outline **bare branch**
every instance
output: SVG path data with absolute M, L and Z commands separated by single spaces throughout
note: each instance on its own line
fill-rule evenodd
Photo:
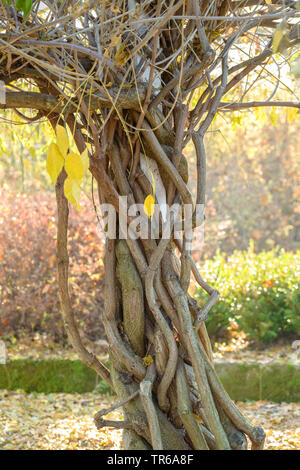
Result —
M 219 107 L 220 111 L 228 111 L 226 110 L 234 111 L 242 109 L 246 109 L 256 107 L 291 107 L 300 109 L 300 102 L 284 101 L 253 101 L 253 102 L 231 103 L 224 102 L 220 102 Z

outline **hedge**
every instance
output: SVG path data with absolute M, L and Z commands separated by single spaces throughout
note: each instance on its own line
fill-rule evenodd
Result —
M 239 331 L 244 331 L 249 339 L 261 343 L 269 343 L 280 337 L 300 335 L 300 251 L 294 252 L 287 252 L 279 248 L 269 251 L 264 251 L 256 254 L 252 243 L 247 251 L 237 251 L 228 257 L 222 253 L 218 252 L 214 259 L 206 262 L 200 269 L 204 279 L 220 292 L 220 299 L 210 312 L 206 323 L 209 333 L 215 337 L 223 335 L 225 330 L 235 329 Z M 195 294 L 202 305 L 208 299 L 207 295 L 198 287 Z

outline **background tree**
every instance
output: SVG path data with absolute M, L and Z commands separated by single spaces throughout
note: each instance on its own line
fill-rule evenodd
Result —
M 100 202 L 111 203 L 119 212 L 119 196 L 127 196 L 129 204 L 143 203 L 150 216 L 156 188 L 157 198 L 163 194 L 168 204 L 175 202 L 196 206 L 205 204 L 206 159 L 204 137 L 217 113 L 264 106 L 300 107 L 297 98 L 281 102 L 274 99 L 281 82 L 280 76 L 265 101 L 247 101 L 247 94 L 262 73 L 273 74 L 268 68 L 274 53 L 287 51 L 283 64 L 294 59 L 293 68 L 295 75 L 299 74 L 295 50 L 299 40 L 297 2 L 275 0 L 209 1 L 115 1 L 111 2 L 7 0 L 1 3 L 1 34 L 0 79 L 8 86 L 1 107 L 14 109 L 27 123 L 48 118 L 56 134 L 56 139 L 48 148 L 47 167 L 56 188 L 58 215 L 57 251 L 58 281 L 62 313 L 69 337 L 79 356 L 113 388 L 120 400 L 114 407 L 124 406 L 124 422 L 111 422 L 102 418 L 109 410 L 97 413 L 95 420 L 97 427 L 112 426 L 125 428 L 124 447 L 139 449 L 243 449 L 247 447 L 246 435 L 251 439 L 253 449 L 262 449 L 265 436 L 261 428 L 254 427 L 245 419 L 224 390 L 214 370 L 211 348 L 204 322 L 210 309 L 218 299 L 218 293 L 203 280 L 192 260 L 187 233 L 183 233 L 182 242 L 174 239 L 173 231 L 168 239 L 107 239 L 105 251 L 105 308 L 102 320 L 111 350 L 110 371 L 82 343 L 75 320 L 68 287 L 68 201 L 79 208 L 80 183 L 88 168 L 96 184 Z M 195 202 L 188 187 L 188 163 L 181 152 L 191 140 L 197 155 L 197 189 Z M 202 308 L 188 293 L 191 274 L 210 297 Z M 154 168 L 159 177 L 153 182 L 149 168 Z M 277 70 L 281 66 L 275 58 Z

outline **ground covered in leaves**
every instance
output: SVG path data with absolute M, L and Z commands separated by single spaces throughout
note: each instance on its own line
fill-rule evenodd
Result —
M 108 429 L 97 431 L 93 422 L 93 415 L 102 408 L 110 406 L 115 398 L 91 393 L 83 394 L 26 394 L 22 391 L 10 392 L 1 390 L 0 395 L 0 449 L 23 449 L 42 450 L 67 449 L 74 450 L 93 449 L 112 449 L 117 450 L 121 448 L 121 431 Z M 267 435 L 266 449 L 293 450 L 299 448 L 300 436 L 300 404 L 292 403 L 285 403 L 279 404 L 261 401 L 248 403 L 238 403 L 239 409 L 255 424 L 263 425 Z M 120 412 L 116 411 L 106 416 L 112 419 L 122 419 Z

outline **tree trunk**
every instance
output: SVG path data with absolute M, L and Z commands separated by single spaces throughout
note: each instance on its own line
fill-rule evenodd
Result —
M 103 314 L 103 322 L 110 349 L 111 378 L 119 403 L 123 404 L 124 423 L 105 422 L 102 411 L 94 418 L 98 428 L 108 425 L 124 426 L 124 447 L 132 449 L 247 449 L 246 434 L 251 438 L 253 448 L 259 449 L 263 447 L 264 433 L 262 429 L 253 427 L 241 414 L 227 394 L 216 375 L 213 365 L 211 347 L 204 321 L 210 308 L 218 298 L 218 293 L 204 282 L 192 261 L 189 249 L 183 233 L 183 244 L 174 238 L 174 232 L 167 238 L 161 232 L 156 240 L 150 237 L 134 239 L 124 233 L 124 224 L 119 218 L 120 213 L 117 218 L 118 234 L 116 239 L 106 238 L 105 255 L 105 310 Z M 133 174 L 134 165 L 120 144 L 120 137 L 116 131 L 107 150 L 106 160 L 110 162 L 112 185 L 121 196 L 127 196 L 128 204 L 143 203 L 152 190 L 149 178 L 136 166 Z M 160 142 L 154 132 L 143 133 L 142 148 L 147 150 L 149 167 L 155 160 L 168 198 L 179 194 L 188 201 L 187 182 L 185 159 L 183 155 L 178 158 L 175 149 Z M 191 271 L 201 287 L 209 293 L 210 298 L 203 309 L 188 293 Z M 179 170 L 167 164 L 174 155 L 177 159 Z M 99 189 L 100 201 L 108 201 L 103 192 L 101 183 Z M 144 153 L 134 155 L 138 162 L 142 161 Z

